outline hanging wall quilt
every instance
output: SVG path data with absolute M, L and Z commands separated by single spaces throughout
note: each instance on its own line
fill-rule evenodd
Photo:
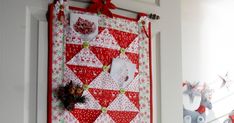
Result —
M 110 16 L 99 13 L 94 13 L 86 9 L 69 6 L 66 6 L 67 2 L 58 1 L 50 5 L 49 10 L 49 65 L 48 88 L 48 123 L 152 123 L 152 96 L 151 61 L 150 23 L 145 15 L 137 19 L 133 19 L 113 14 Z

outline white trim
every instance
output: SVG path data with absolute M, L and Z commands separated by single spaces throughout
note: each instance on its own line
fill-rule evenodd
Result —
M 29 67 L 30 51 L 29 53 L 30 49 L 30 43 L 29 45 L 30 39 L 30 35 L 29 37 L 30 33 L 30 12 L 27 6 L 26 11 L 26 31 L 25 35 L 26 39 L 25 44 L 25 69 L 24 74 L 25 72 L 24 77 L 24 123 L 28 123 L 28 119 L 29 113 L 28 109 L 29 103 L 29 80 L 30 82 L 29 77 L 29 71 L 30 73 Z
M 37 89 L 38 79 L 38 65 L 37 56 L 32 57 L 32 53 L 33 55 L 37 54 L 38 56 L 38 44 L 40 43 L 38 37 L 39 39 L 39 33 L 38 35 L 39 29 L 39 25 L 31 25 L 34 24 L 40 24 L 41 22 L 46 23 L 46 13 L 47 9 L 26 6 L 26 24 L 25 35 L 26 39 L 25 44 L 25 57 L 24 84 L 24 123 L 38 123 L 36 119 L 31 118 L 41 116 L 39 113 L 36 105 L 41 103 L 41 100 L 37 100 L 38 92 L 37 93 L 38 87 Z M 36 91 L 34 90 L 35 91 L 30 93 L 31 89 L 36 89 Z M 36 97 L 31 96 L 36 94 Z M 34 38 L 35 39 L 33 40 L 30 38 Z M 32 83 L 36 85 L 31 85 Z M 33 32 L 34 36 L 34 37 L 32 35 Z M 47 80 L 45 83 L 46 83 L 47 86 Z M 33 31 L 31 30 L 33 27 Z M 47 89 L 48 88 L 44 89 L 47 90 Z M 34 115 L 36 116 L 31 116 Z M 46 123 L 46 118 L 45 121 Z
M 39 24 L 39 28 L 38 49 L 38 80 L 37 87 L 38 85 L 37 94 L 37 123 L 46 123 L 47 121 L 47 76 L 48 70 L 47 72 L 48 64 L 48 33 L 47 26 L 48 28 L 47 22 L 43 21 L 40 21 Z

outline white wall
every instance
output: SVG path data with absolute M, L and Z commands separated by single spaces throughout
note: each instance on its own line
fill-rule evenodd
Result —
M 159 0 L 162 2 L 160 3 L 161 9 L 161 17 L 160 21 L 161 27 L 161 61 L 161 90 L 162 118 L 162 122 L 158 122 L 161 123 L 181 123 L 183 122 L 182 117 L 183 117 L 182 98 L 181 92 L 182 88 L 181 83 L 182 79 L 181 52 L 181 21 L 180 4 L 181 6 L 180 0 Z
M 47 9 L 47 5 L 48 1 L 46 0 L 0 0 L 0 59 L 0 101 L 0 118 L 2 123 L 24 123 L 24 109 L 25 97 L 24 93 L 25 89 L 25 60 L 26 54 L 25 56 L 26 36 L 26 7 L 30 7 L 43 8 Z
M 233 36 L 234 28 L 234 15 L 232 14 L 234 10 L 234 0 L 182 0 L 182 62 L 183 80 L 194 81 L 207 82 L 215 90 L 212 101 L 214 105 L 214 112 L 213 116 L 209 116 L 208 119 L 211 120 L 216 118 L 234 109 L 234 97 L 230 97 L 229 100 L 225 99 L 219 100 L 223 97 L 232 93 L 232 91 L 227 91 L 226 88 L 220 89 L 221 82 L 218 75 L 224 76 L 228 72 L 230 80 L 234 80 L 234 59 L 233 55 L 234 51 L 234 34 Z

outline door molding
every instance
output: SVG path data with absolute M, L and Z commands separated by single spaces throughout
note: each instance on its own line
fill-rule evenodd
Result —
M 24 123 L 45 123 L 47 119 L 47 55 L 48 51 L 47 26 L 46 16 L 47 8 L 39 8 L 26 6 L 26 31 L 25 38 L 26 36 L 25 47 L 25 74 L 24 79 L 25 77 L 24 88 L 25 88 L 24 93 Z

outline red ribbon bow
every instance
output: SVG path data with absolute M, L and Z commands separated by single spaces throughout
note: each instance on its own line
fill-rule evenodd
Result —
M 114 9 L 118 8 L 113 4 L 112 5 L 111 0 L 92 0 L 93 4 L 91 4 L 88 8 L 89 11 L 95 13 L 101 13 L 109 17 L 113 17 L 113 15 L 111 11 L 110 10 L 110 9 Z

